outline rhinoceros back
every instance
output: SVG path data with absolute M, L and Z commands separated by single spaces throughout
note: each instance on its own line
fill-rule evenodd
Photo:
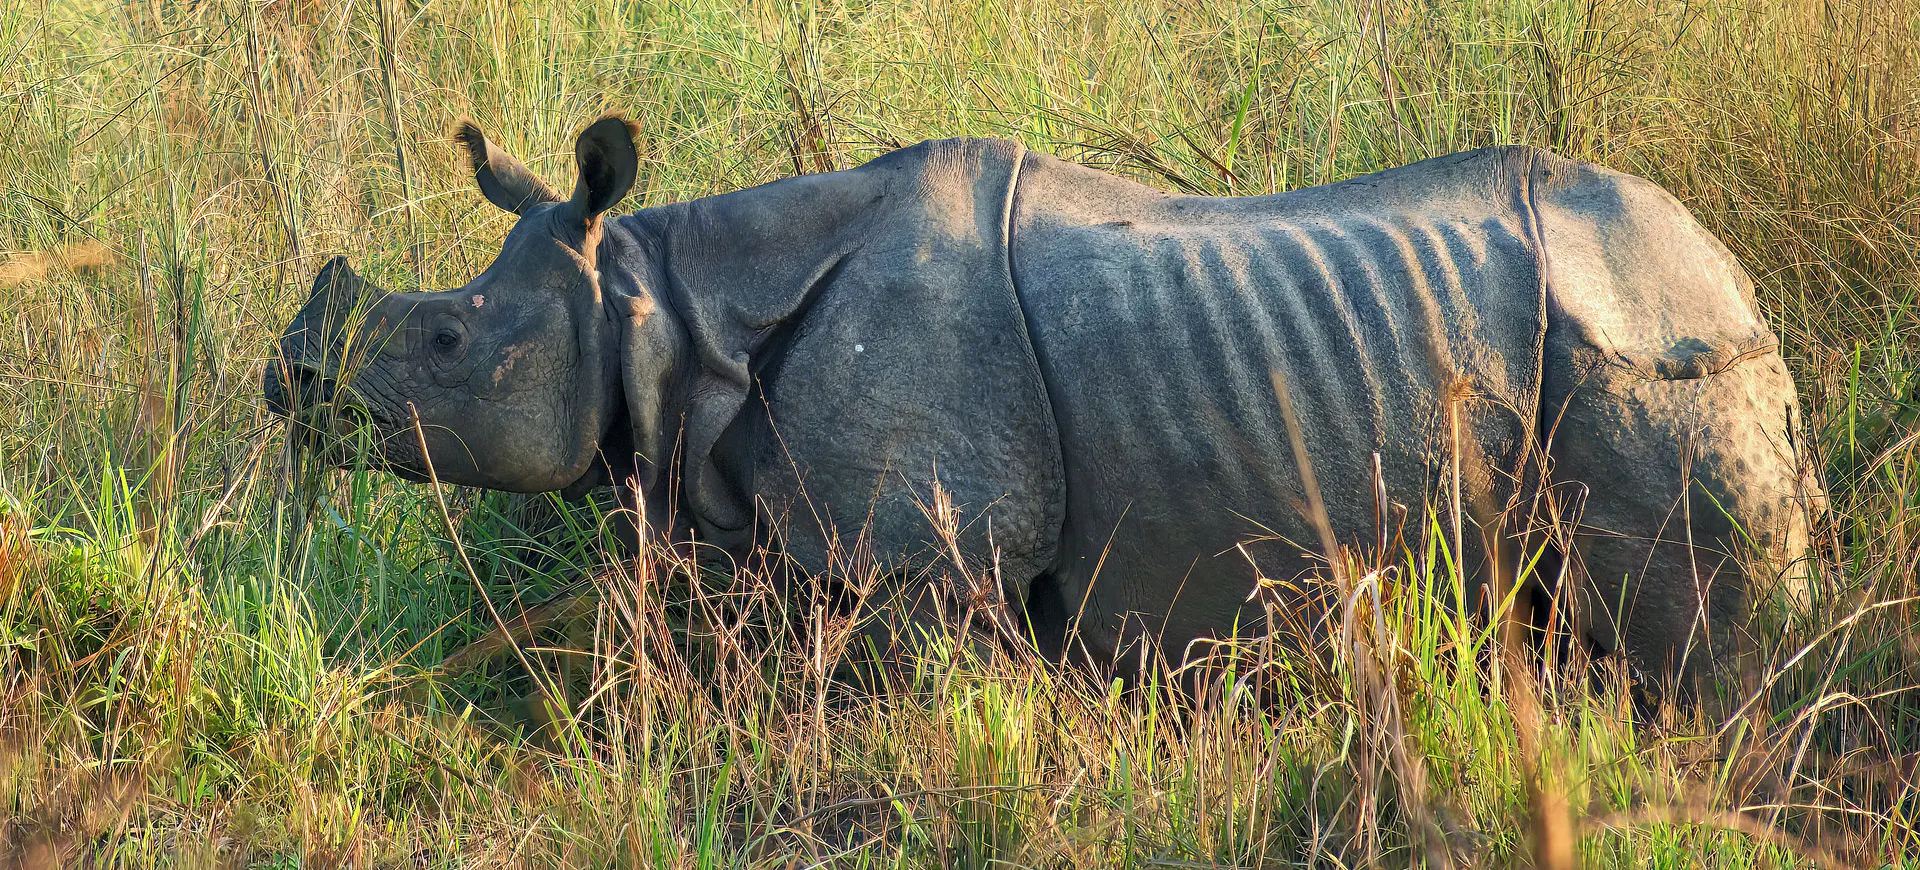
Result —
M 1013 274 L 1057 419 L 1067 480 L 1067 509 L 1057 572 L 1063 591 L 1083 590 L 1087 617 L 1121 608 L 1139 614 L 1139 627 L 1179 640 L 1234 625 L 1256 574 L 1286 578 L 1310 566 L 1302 555 L 1318 548 L 1275 387 L 1285 383 L 1335 532 L 1344 543 L 1371 538 L 1375 528 L 1374 453 L 1390 498 L 1413 508 L 1405 530 L 1418 535 L 1427 496 L 1452 473 L 1456 445 L 1466 489 L 1502 500 L 1522 478 L 1539 404 L 1541 345 L 1545 325 L 1542 257 L 1528 191 L 1537 151 L 1501 147 L 1438 158 L 1329 186 L 1263 197 L 1217 198 L 1174 196 L 1039 154 L 1027 155 L 1016 187 L 1011 237 Z

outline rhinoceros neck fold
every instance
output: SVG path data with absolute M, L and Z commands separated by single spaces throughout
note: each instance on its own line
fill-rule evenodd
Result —
M 1025 148 L 1007 140 L 947 140 L 894 151 L 853 170 L 795 178 L 641 213 L 634 218 L 659 240 L 660 292 L 685 323 L 691 369 L 684 417 L 686 502 L 703 536 L 724 547 L 746 546 L 755 532 L 756 507 L 787 519 L 781 546 L 809 568 L 827 569 L 838 541 L 867 540 L 883 563 L 896 564 L 933 537 L 923 510 L 938 483 L 967 524 L 962 547 L 985 564 L 996 547 L 1011 576 L 1039 572 L 1051 561 L 1064 499 L 1055 426 L 1008 266 L 1007 214 Z M 850 494 L 845 504 L 812 499 L 807 492 Z

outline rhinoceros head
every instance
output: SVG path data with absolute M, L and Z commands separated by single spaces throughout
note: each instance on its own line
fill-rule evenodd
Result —
M 337 256 L 318 273 L 311 297 L 283 334 L 279 358 L 267 368 L 263 387 L 270 408 L 293 421 L 296 437 L 330 447 L 332 460 L 344 463 L 355 454 L 338 448 L 356 441 L 369 446 L 375 463 L 410 479 L 423 479 L 429 470 L 447 482 L 520 492 L 558 491 L 593 476 L 598 448 L 621 414 L 615 328 L 605 311 L 595 260 L 602 229 L 600 217 L 626 193 L 636 176 L 637 156 L 629 123 L 610 116 L 590 126 L 576 141 L 578 178 L 572 198 L 563 198 L 467 122 L 458 130 L 485 198 L 520 217 L 492 264 L 462 288 L 437 292 L 387 292 L 360 278 Z

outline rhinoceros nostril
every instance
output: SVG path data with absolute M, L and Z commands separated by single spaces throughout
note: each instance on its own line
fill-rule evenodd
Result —
M 306 416 L 335 401 L 336 386 L 333 378 L 329 377 L 318 367 L 310 363 L 282 358 L 269 365 L 263 379 L 263 393 L 271 411 L 285 417 Z

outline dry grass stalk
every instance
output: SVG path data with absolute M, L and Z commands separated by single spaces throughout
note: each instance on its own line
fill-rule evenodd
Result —
M 1461 864 L 1764 865 L 1782 848 L 1813 864 L 1879 866 L 1915 853 L 1914 611 L 1920 469 L 1912 447 L 1920 157 L 1910 117 L 1920 95 L 1914 0 L 1492 5 L 1390 0 L 1354 4 L 842 3 L 742 10 L 708 1 L 633 5 L 552 0 L 404 2 L 198 0 L 101 17 L 90 4 L 24 3 L 0 11 L 0 248 L 0 295 L 21 315 L 0 323 L 0 490 L 15 541 L 0 557 L 0 717 L 28 728 L 44 768 L 0 768 L 0 816 L 61 788 L 60 766 L 136 769 L 160 790 L 141 798 L 140 821 L 75 844 L 78 862 L 190 866 L 202 840 L 270 865 L 477 866 L 1269 866 L 1309 854 L 1318 866 L 1427 863 L 1436 826 Z M 398 484 L 374 474 L 313 470 L 310 500 L 291 506 L 250 469 L 281 443 L 258 409 L 257 368 L 296 301 L 270 273 L 290 240 L 455 283 L 481 269 L 510 222 L 476 200 L 459 165 L 410 139 L 478 107 L 526 142 L 552 146 L 586 114 L 620 106 L 649 119 L 648 205 L 837 166 L 924 138 L 1000 134 L 1185 193 L 1288 189 L 1478 145 L 1527 141 L 1649 177 L 1670 189 L 1747 263 L 1806 395 L 1811 438 L 1840 482 L 1812 606 L 1762 635 L 1766 660 L 1729 731 L 1676 719 L 1636 726 L 1624 676 L 1510 661 L 1476 624 L 1412 605 L 1446 574 L 1418 554 L 1473 543 L 1474 506 L 1436 503 L 1432 527 L 1340 558 L 1349 636 L 1301 650 L 1272 635 L 1221 653 L 1251 679 L 1210 695 L 1121 688 L 1002 657 L 907 659 L 892 692 L 862 695 L 836 676 L 852 623 L 762 562 L 715 573 L 665 545 L 609 566 L 587 507 L 565 509 L 582 528 L 528 545 L 490 497 Z M 488 721 L 532 679 L 570 691 L 551 650 L 531 650 L 485 680 L 433 672 L 445 637 L 523 637 L 540 612 L 495 621 L 480 598 L 585 577 L 605 578 L 587 678 L 557 742 Z M 145 233 L 156 257 L 141 284 L 91 279 Z M 159 464 L 128 447 L 173 431 L 190 397 L 195 429 Z M 857 586 L 882 581 L 854 547 L 835 557 L 835 579 Z M 187 544 L 153 522 L 148 509 L 201 520 Z M 1273 625 L 1309 621 L 1271 589 Z M 204 286 L 205 321 L 179 315 Z M 990 565 L 960 585 L 987 592 Z

